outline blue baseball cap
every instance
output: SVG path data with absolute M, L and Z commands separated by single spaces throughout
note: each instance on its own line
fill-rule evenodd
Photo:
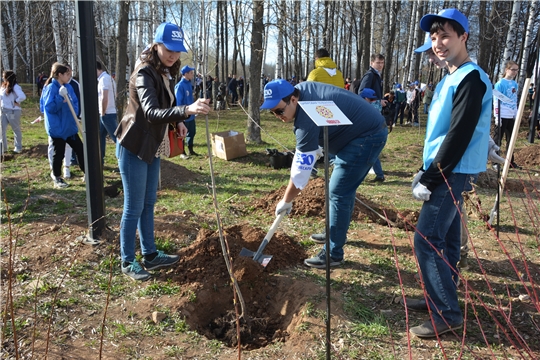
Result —
M 465 32 L 469 33 L 468 18 L 458 10 L 453 8 L 451 9 L 445 9 L 441 10 L 438 14 L 428 14 L 422 17 L 420 24 L 421 29 L 427 32 L 430 32 L 431 26 L 435 20 L 442 18 L 443 19 L 453 20 L 457 22 L 464 28 Z
M 175 24 L 168 22 L 164 22 L 158 26 L 155 33 L 154 42 L 159 44 L 163 44 L 168 50 L 178 52 L 187 52 L 184 46 L 184 37 L 183 30 Z
M 377 100 L 377 98 L 376 94 L 374 90 L 370 88 L 364 88 L 360 93 L 360 95 L 362 98 L 366 98 L 372 100 Z
M 196 69 L 194 68 L 193 68 L 187 65 L 185 65 L 181 70 L 181 74 L 183 75 L 191 71 L 193 71 Z
M 429 36 L 425 43 L 421 46 L 414 50 L 417 53 L 422 53 L 427 51 L 432 48 L 432 41 L 430 37 Z
M 282 99 L 292 94 L 295 90 L 294 86 L 287 81 L 283 79 L 277 79 L 266 84 L 264 88 L 264 102 L 260 108 L 261 109 L 271 109 L 277 106 Z

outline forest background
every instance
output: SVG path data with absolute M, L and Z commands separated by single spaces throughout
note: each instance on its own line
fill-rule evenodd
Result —
M 224 81 L 229 73 L 245 77 L 252 90 L 261 93 L 261 75 L 277 78 L 305 78 L 314 65 L 314 51 L 321 47 L 327 48 L 344 77 L 358 78 L 368 69 L 370 53 L 385 54 L 386 62 L 383 75 L 385 92 L 394 84 L 417 80 L 438 82 L 442 74 L 428 62 L 426 57 L 412 51 L 425 42 L 426 34 L 417 26 L 423 15 L 451 7 L 459 8 L 469 19 L 470 29 L 468 48 L 472 58 L 486 71 L 493 83 L 499 80 L 505 61 L 512 59 L 519 64 L 520 70 L 517 80 L 522 88 L 525 77 L 532 77 L 537 62 L 540 15 L 539 1 L 422 1 L 418 0 L 364 1 L 272 1 L 94 1 L 96 58 L 112 73 L 126 76 L 116 76 L 118 89 L 126 88 L 126 81 L 142 49 L 152 41 L 155 28 L 163 21 L 177 23 L 183 28 L 189 53 L 182 55 L 182 63 L 196 66 L 199 73 L 205 73 Z M 77 48 L 76 1 L 1 1 L 1 68 L 14 70 L 18 75 L 19 82 L 33 83 L 41 71 L 48 75 L 53 61 L 66 61 L 72 65 L 77 78 L 79 63 Z M 118 107 L 121 113 L 125 102 L 124 92 L 119 91 Z M 257 140 L 258 131 L 250 131 L 248 126 L 248 139 Z M 259 119 L 258 108 L 249 110 L 254 119 Z

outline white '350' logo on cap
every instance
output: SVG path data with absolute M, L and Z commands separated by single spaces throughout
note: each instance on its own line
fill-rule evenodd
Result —
M 264 92 L 264 97 L 271 97 L 272 95 L 272 90 L 270 89 L 265 89 Z
M 171 34 L 172 39 L 178 38 L 177 39 L 181 40 L 183 39 L 183 35 L 181 31 L 172 31 Z

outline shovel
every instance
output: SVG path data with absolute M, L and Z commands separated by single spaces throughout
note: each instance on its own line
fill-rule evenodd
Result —
M 282 211 L 276 218 L 273 223 L 256 252 L 251 251 L 243 247 L 241 251 L 239 256 L 252 257 L 254 261 L 258 262 L 260 264 L 264 267 L 266 267 L 272 258 L 272 255 L 267 255 L 261 254 L 267 245 L 277 229 L 282 219 L 285 215 L 287 211 Z

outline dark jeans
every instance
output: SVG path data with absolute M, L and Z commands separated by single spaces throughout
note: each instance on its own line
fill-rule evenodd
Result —
M 408 118 L 408 120 L 409 122 L 418 123 L 418 105 L 416 104 L 411 104 L 409 111 Z
M 61 177 L 62 162 L 64 158 L 65 148 L 66 143 L 70 145 L 77 159 L 81 171 L 85 172 L 84 163 L 84 155 L 83 144 L 77 133 L 65 139 L 59 138 L 52 138 L 52 143 L 54 151 L 53 154 L 53 162 L 52 160 L 53 174 L 57 177 Z
M 501 126 L 495 126 L 495 133 L 494 135 L 497 145 L 501 146 L 502 142 L 502 136 L 505 135 L 506 144 L 506 148 L 508 152 L 508 146 L 512 135 L 515 119 L 501 118 Z M 514 163 L 514 155 L 512 155 L 511 163 Z
M 194 143 L 194 139 L 196 132 L 196 126 L 195 119 L 190 121 L 185 121 L 184 124 L 186 126 L 187 130 L 187 134 L 185 139 L 184 142 L 187 147 L 188 149 L 192 149 Z M 186 146 L 184 148 L 184 153 L 185 151 Z
M 406 102 L 404 100 L 403 102 L 397 103 L 396 106 L 396 111 L 394 120 L 394 124 L 398 123 L 397 122 L 398 114 L 400 118 L 400 125 L 402 125 L 403 124 L 404 112 L 406 106 Z

